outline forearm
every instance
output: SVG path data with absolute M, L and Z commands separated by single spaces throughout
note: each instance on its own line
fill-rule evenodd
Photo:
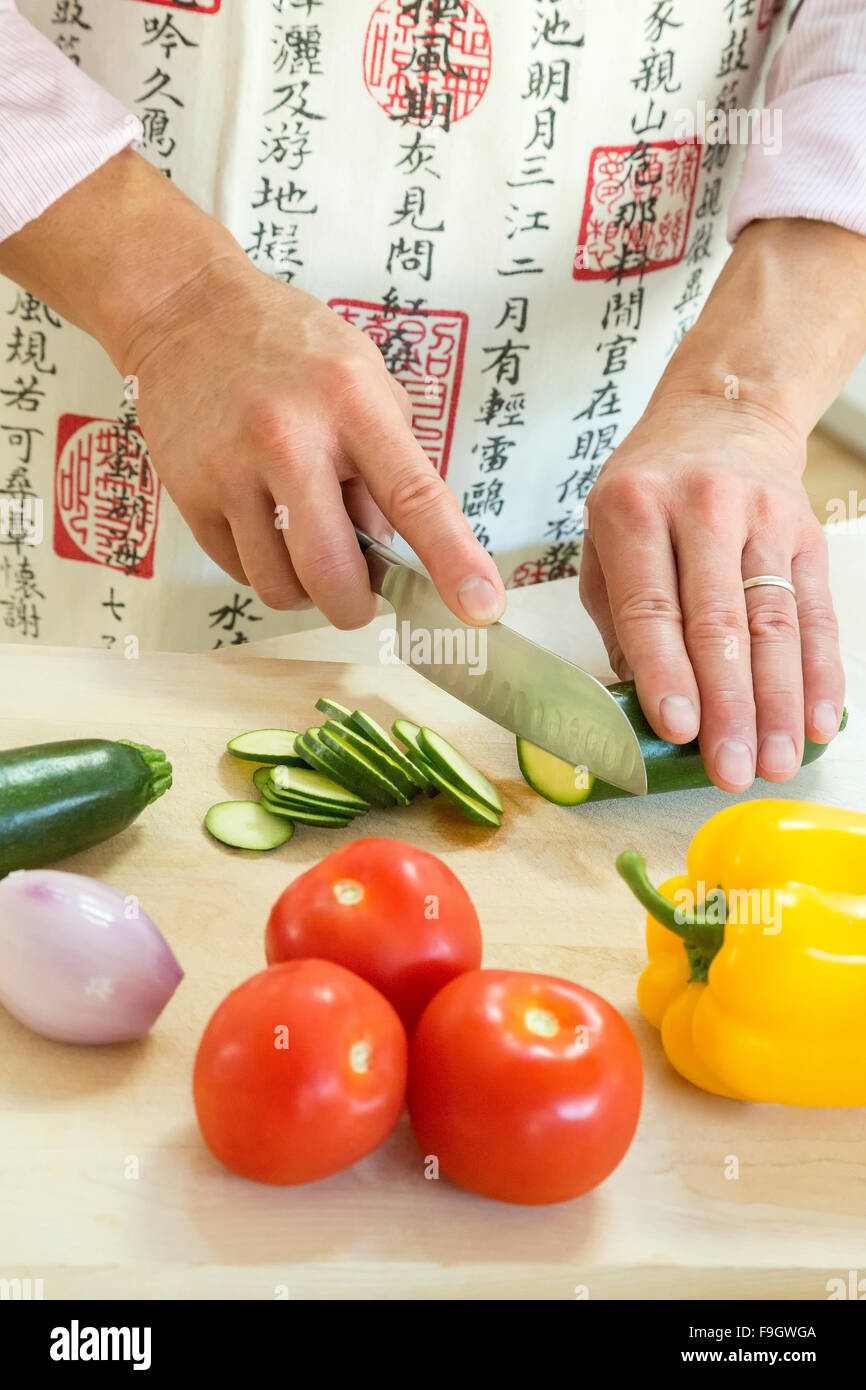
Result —
M 103 164 L 16 233 L 0 243 L 0 271 L 100 341 L 121 371 L 126 369 L 134 354 L 135 342 L 143 325 L 155 326 L 162 310 L 191 280 L 225 257 L 246 263 L 242 249 L 227 230 L 188 199 L 173 183 L 132 150 L 124 150 Z
M 740 236 L 697 321 L 676 350 L 652 398 L 651 407 L 670 395 L 730 401 L 732 411 L 770 413 L 804 438 L 840 390 L 866 348 L 866 237 L 827 223 L 802 219 L 776 219 L 751 223 Z

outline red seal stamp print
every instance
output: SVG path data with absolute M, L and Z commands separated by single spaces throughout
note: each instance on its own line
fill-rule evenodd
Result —
M 682 143 L 672 140 L 646 144 L 595 148 L 591 154 L 583 212 L 573 266 L 573 278 L 580 280 L 606 279 L 646 273 L 679 263 L 685 252 L 700 162 L 700 145 L 694 141 Z
M 143 0 L 144 3 L 152 3 L 193 13 L 213 14 L 219 11 L 222 0 Z
M 389 371 L 404 387 L 412 399 L 413 412 L 412 429 L 416 438 L 443 478 L 446 474 L 462 375 L 468 322 L 467 314 L 459 311 L 396 308 L 350 299 L 331 299 L 329 306 L 374 341 L 382 353 Z
M 491 43 L 488 25 L 477 7 L 468 0 L 380 0 L 368 23 L 363 54 L 363 75 L 368 90 L 391 119 L 426 127 L 436 125 L 446 129 L 476 109 L 487 88 L 491 69 Z
M 580 548 L 572 541 L 551 546 L 542 556 L 524 561 L 516 567 L 506 582 L 507 589 L 525 587 L 562 578 L 575 577 L 579 572 L 577 565 L 570 562 L 574 558 L 579 558 Z
M 139 427 L 122 419 L 102 419 L 65 413 L 59 418 L 55 468 L 54 553 L 64 558 L 98 564 L 129 574 L 150 579 L 153 574 L 160 486 L 149 459 Z

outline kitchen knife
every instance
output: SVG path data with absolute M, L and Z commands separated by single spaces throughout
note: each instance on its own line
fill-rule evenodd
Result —
M 463 625 L 441 600 L 431 579 L 387 547 L 356 528 L 356 534 L 367 561 L 373 589 L 393 607 L 396 617 L 396 650 L 401 660 L 458 699 L 505 728 L 590 774 L 638 796 L 647 794 L 646 768 L 639 740 L 625 713 L 603 684 L 582 669 L 543 648 L 499 622 L 482 629 Z M 476 661 L 466 660 L 466 653 L 480 654 Z

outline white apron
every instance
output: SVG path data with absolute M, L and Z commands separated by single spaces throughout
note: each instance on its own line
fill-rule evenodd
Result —
M 634 425 L 677 342 L 694 321 L 727 254 L 725 216 L 744 151 L 722 143 L 683 142 L 682 111 L 753 106 L 768 56 L 784 35 L 787 16 L 770 0 L 273 0 L 18 0 L 22 14 L 143 119 L 146 156 L 231 229 L 257 266 L 318 296 L 372 337 L 414 401 L 414 432 L 511 586 L 577 573 L 586 495 L 604 460 Z M 0 500 L 21 523 L 0 533 L 0 640 L 152 649 L 199 650 L 271 636 L 310 623 L 310 615 L 274 613 L 205 558 L 152 470 L 123 382 L 97 343 L 0 279 Z

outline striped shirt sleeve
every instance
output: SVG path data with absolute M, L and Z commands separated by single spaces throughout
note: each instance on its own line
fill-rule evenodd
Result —
M 774 218 L 809 218 L 834 223 L 866 236 L 866 0 L 804 0 L 769 70 L 765 102 L 778 124 L 778 145 L 749 145 L 742 177 L 729 208 L 728 237 L 733 242 L 750 220 Z
M 0 0 L 0 241 L 13 234 L 117 152 L 142 138 L 139 119 L 71 62 L 15 10 L 13 0 Z

